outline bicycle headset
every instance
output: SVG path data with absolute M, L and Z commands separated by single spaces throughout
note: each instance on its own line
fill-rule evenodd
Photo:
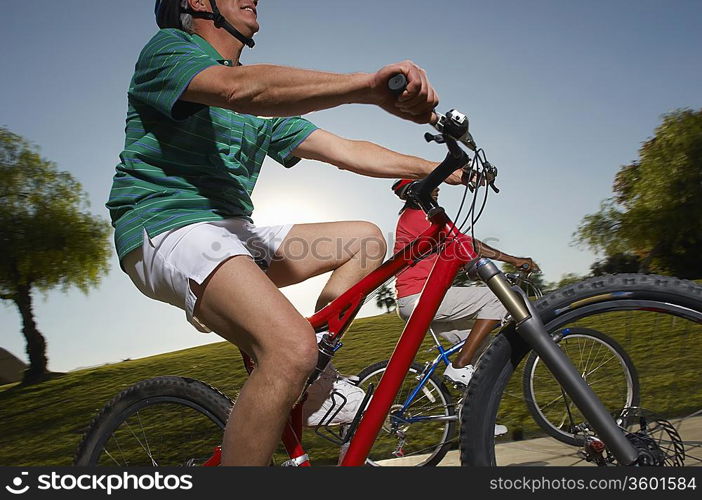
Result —
M 212 12 L 203 12 L 195 11 L 189 8 L 181 6 L 181 0 L 156 0 L 155 9 L 156 20 L 160 29 L 171 28 L 183 29 L 180 18 L 181 14 L 188 14 L 195 18 L 212 20 L 216 28 L 222 28 L 247 46 L 253 48 L 255 43 L 252 39 L 245 36 L 226 20 L 217 7 L 216 0 L 210 0 L 212 8 Z

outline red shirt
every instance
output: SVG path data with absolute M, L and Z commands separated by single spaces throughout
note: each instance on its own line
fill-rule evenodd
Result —
M 428 229 L 431 225 L 427 218 L 423 210 L 409 208 L 404 210 L 398 220 L 395 235 L 395 241 L 393 253 L 397 253 L 405 246 L 416 239 L 416 237 Z M 439 254 L 433 254 L 421 260 L 398 275 L 395 284 L 398 298 L 404 297 L 416 294 L 421 292 L 428 276 Z M 463 235 L 469 242 L 473 241 L 467 236 Z

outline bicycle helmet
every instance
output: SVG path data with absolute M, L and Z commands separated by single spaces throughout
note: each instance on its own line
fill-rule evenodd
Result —
M 195 18 L 212 20 L 216 28 L 222 28 L 250 48 L 254 47 L 255 43 L 252 39 L 245 36 L 229 23 L 220 12 L 218 8 L 215 0 L 210 0 L 212 8 L 212 12 L 203 12 L 195 11 L 187 7 L 181 7 L 181 0 L 156 0 L 155 9 L 156 20 L 159 28 L 173 28 L 182 29 L 180 18 L 181 14 L 188 14 Z
M 409 185 L 414 181 L 410 179 L 400 179 L 395 182 L 392 186 L 393 191 L 400 199 L 405 200 L 405 196 Z

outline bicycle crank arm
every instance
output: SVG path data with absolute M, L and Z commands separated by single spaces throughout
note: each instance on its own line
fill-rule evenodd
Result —
M 521 289 L 511 287 L 495 264 L 487 259 L 481 259 L 473 264 L 471 271 L 479 276 L 500 300 L 515 321 L 518 334 L 533 348 L 600 437 L 608 446 L 621 464 L 630 465 L 637 463 L 638 452 L 621 429 L 566 355 L 558 346 L 548 333 L 539 316 Z

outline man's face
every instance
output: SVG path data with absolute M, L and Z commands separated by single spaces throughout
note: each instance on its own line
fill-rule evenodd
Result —
M 257 17 L 257 6 L 260 0 L 217 0 L 217 4 L 223 16 L 236 28 L 245 36 L 251 37 L 260 30 Z

